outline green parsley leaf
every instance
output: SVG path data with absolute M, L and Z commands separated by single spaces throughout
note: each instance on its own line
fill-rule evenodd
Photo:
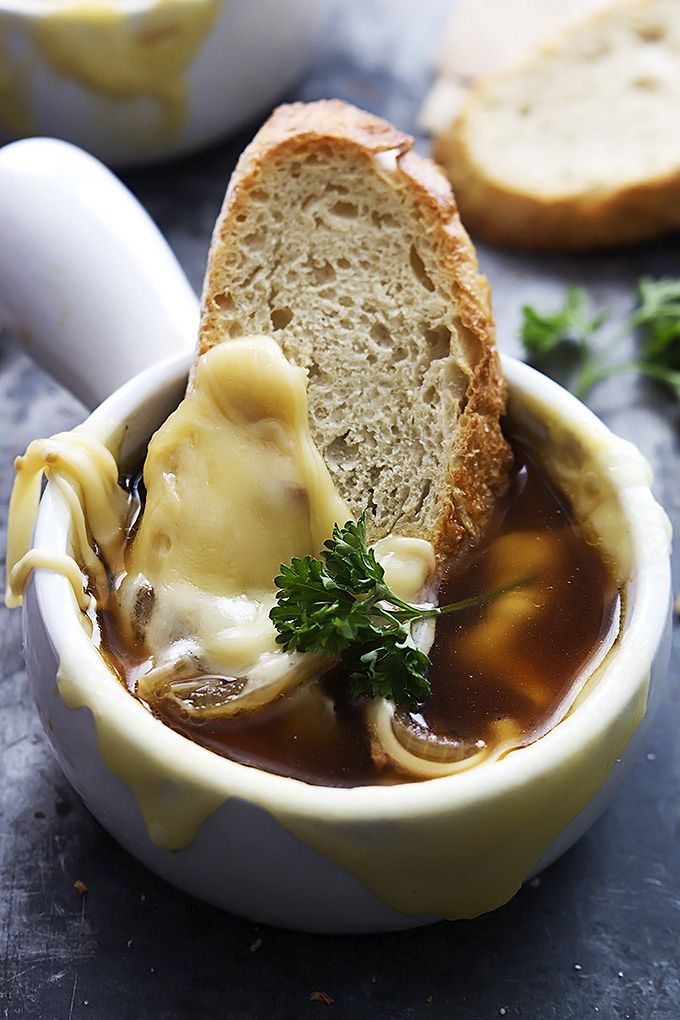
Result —
M 429 657 L 413 643 L 409 627 L 403 626 L 393 630 L 371 630 L 360 643 L 350 645 L 342 655 L 342 663 L 348 674 L 353 697 L 368 697 L 379 696 L 393 700 L 397 705 L 415 709 L 433 693 L 425 672 L 431 664 Z
M 564 305 L 553 313 L 540 313 L 527 304 L 522 307 L 522 320 L 520 337 L 524 347 L 531 360 L 539 361 L 565 343 L 569 343 L 586 346 L 595 332 L 599 330 L 605 320 L 603 314 L 591 319 L 585 313 L 586 296 L 582 288 L 567 287 Z
M 528 305 L 523 307 L 520 337 L 529 361 L 552 376 L 556 374 L 552 356 L 570 346 L 577 351 L 578 371 L 571 387 L 577 396 L 584 398 L 597 383 L 612 375 L 627 372 L 637 372 L 664 383 L 673 391 L 676 399 L 680 400 L 680 280 L 671 278 L 655 279 L 643 276 L 638 282 L 638 303 L 628 318 L 604 347 L 597 349 L 590 342 L 606 321 L 604 314 L 590 319 L 586 311 L 584 290 L 572 287 L 567 289 L 563 307 L 556 312 L 548 314 L 540 313 Z M 610 359 L 611 353 L 621 342 L 635 333 L 639 335 L 642 347 L 640 359 L 626 360 Z
M 415 707 L 432 693 L 426 674 L 430 664 L 429 657 L 417 647 L 412 634 L 414 622 L 478 605 L 518 585 L 513 585 L 487 595 L 475 596 L 447 606 L 422 608 L 403 601 L 385 584 L 384 571 L 367 543 L 364 512 L 358 522 L 349 521 L 342 527 L 335 525 L 331 539 L 325 542 L 319 558 L 294 558 L 289 566 L 282 565 L 280 575 L 275 579 L 277 604 L 269 614 L 277 632 L 277 642 L 286 650 L 320 653 L 329 658 L 340 658 L 348 675 L 353 696 L 390 698 L 399 706 Z
M 639 305 L 631 318 L 632 327 L 640 329 L 643 336 L 643 360 L 676 371 L 680 370 L 680 280 L 665 277 L 656 281 L 649 277 L 644 277 L 639 282 Z
M 350 592 L 337 586 L 321 561 L 308 556 L 303 559 L 294 558 L 289 566 L 281 565 L 281 573 L 275 580 L 278 591 L 278 604 L 270 611 L 270 617 L 278 632 L 277 641 L 285 650 L 318 651 L 330 657 L 336 656 L 354 639 L 363 621 L 363 614 L 357 612 L 358 607 Z
M 382 584 L 384 577 L 384 570 L 376 559 L 374 552 L 366 543 L 365 511 L 357 522 L 350 521 L 342 529 L 336 524 L 333 529 L 332 538 L 324 543 L 324 548 L 321 554 L 329 574 L 338 585 L 348 587 L 355 592 L 369 592 L 377 585 Z

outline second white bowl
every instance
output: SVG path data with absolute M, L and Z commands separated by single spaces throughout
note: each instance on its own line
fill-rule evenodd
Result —
M 2 78 L 0 93 L 0 143 L 23 136 L 43 134 L 70 140 L 112 164 L 134 164 L 188 152 L 239 128 L 259 112 L 271 106 L 303 71 L 310 57 L 324 5 L 322 0 L 287 0 L 284 6 L 273 0 L 101 0 L 87 4 L 73 4 L 59 0 L 0 0 L 0 59 Z

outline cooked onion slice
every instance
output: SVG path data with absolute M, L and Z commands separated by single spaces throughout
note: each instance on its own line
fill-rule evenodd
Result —
M 439 739 L 433 734 L 414 726 L 407 725 L 397 712 L 393 703 L 385 700 L 375 700 L 367 706 L 367 721 L 374 749 L 374 755 L 387 757 L 398 771 L 420 778 L 435 778 L 461 771 L 482 761 L 489 753 L 486 744 L 478 745 Z
M 181 680 L 170 681 L 165 688 L 158 692 L 157 697 L 175 701 L 182 710 L 203 718 L 208 718 L 218 714 L 222 715 L 226 706 L 241 694 L 246 683 L 246 679 L 207 675 Z
M 459 763 L 485 750 L 487 744 L 482 740 L 462 740 L 438 735 L 427 728 L 427 726 L 403 711 L 398 710 L 393 713 L 391 724 L 395 736 L 405 751 L 427 761 L 449 764 Z
M 151 669 L 137 678 L 136 693 L 138 697 L 149 703 L 170 698 L 187 716 L 203 720 L 232 716 L 245 711 L 252 711 L 273 700 L 290 688 L 315 675 L 319 675 L 327 666 L 327 660 L 315 655 L 304 655 L 297 653 L 263 653 L 255 665 L 245 676 L 236 677 L 201 672 L 201 657 L 186 650 L 171 661 Z
M 386 757 L 398 771 L 422 779 L 443 777 L 466 770 L 487 760 L 495 760 L 515 745 L 519 730 L 517 724 L 509 718 L 502 719 L 493 724 L 491 738 L 485 741 L 468 739 L 459 740 L 437 736 L 416 721 L 397 711 L 394 704 L 386 700 L 375 700 L 367 705 L 367 721 L 371 735 L 374 758 Z

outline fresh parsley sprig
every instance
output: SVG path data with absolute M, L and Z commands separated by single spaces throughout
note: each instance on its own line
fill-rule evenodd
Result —
M 578 373 L 572 389 L 577 396 L 584 398 L 596 384 L 609 376 L 625 372 L 637 372 L 665 383 L 680 401 L 680 279 L 643 277 L 638 282 L 637 304 L 622 326 L 604 346 L 595 346 L 592 341 L 608 320 L 604 313 L 591 319 L 586 312 L 586 295 L 582 288 L 568 287 L 563 307 L 546 315 L 527 305 L 522 308 L 521 341 L 531 363 L 550 372 L 551 359 L 558 353 L 576 353 Z M 612 352 L 631 334 L 637 334 L 641 341 L 640 357 L 630 360 L 611 360 Z
M 491 593 L 472 597 L 441 607 L 420 607 L 402 600 L 385 584 L 384 571 L 366 542 L 365 512 L 357 522 L 349 521 L 342 527 L 335 525 L 331 539 L 325 542 L 320 557 L 294 558 L 275 579 L 277 604 L 269 614 L 278 633 L 276 640 L 286 651 L 317 652 L 329 658 L 340 658 L 349 679 L 352 696 L 385 697 L 404 707 L 416 708 L 432 693 L 426 673 L 431 660 L 417 645 L 413 635 L 413 625 L 419 621 L 470 608 L 520 586 L 515 584 Z
M 602 314 L 591 319 L 585 313 L 585 292 L 580 288 L 572 286 L 566 288 L 565 301 L 563 307 L 552 313 L 540 313 L 531 306 L 525 304 L 522 309 L 522 319 L 521 338 L 526 351 L 532 358 L 539 359 L 553 352 L 557 345 L 567 342 L 576 344 L 588 352 L 590 339 L 602 326 L 606 317 Z

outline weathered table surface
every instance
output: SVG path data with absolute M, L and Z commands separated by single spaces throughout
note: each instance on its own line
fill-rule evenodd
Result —
M 0 614 L 0 775 L 0 1003 L 3 1017 L 68 1018 L 294 1018 L 317 1015 L 389 1018 L 426 1017 L 633 1018 L 655 1020 L 680 1017 L 680 707 L 676 682 L 680 645 L 677 632 L 665 700 L 634 770 L 609 809 L 581 843 L 500 911 L 473 922 L 444 923 L 410 933 L 376 937 L 316 937 L 257 927 L 197 903 L 153 876 L 115 844 L 81 805 L 54 763 L 31 703 L 22 658 L 19 614 Z M 348 0 L 332 4 L 329 30 L 322 37 L 313 69 L 293 95 L 305 99 L 336 95 L 387 116 L 410 131 L 430 76 L 429 67 L 449 5 L 446 0 Z M 482 249 L 479 258 L 493 285 L 501 349 L 516 354 L 519 307 L 526 300 L 548 308 L 569 281 L 588 286 L 597 304 L 622 316 L 641 272 L 680 275 L 680 247 L 677 238 L 611 255 L 574 258 L 525 257 Z M 126 180 L 167 235 L 195 287 L 200 286 L 210 230 L 236 156 L 256 125 L 242 136 L 191 159 L 128 174 Z M 5 507 L 11 480 L 10 460 L 29 440 L 77 424 L 84 409 L 29 362 L 7 337 L 0 343 L 0 500 Z M 679 410 L 655 387 L 619 380 L 597 390 L 591 405 L 612 427 L 641 446 L 655 469 L 657 492 L 677 526 L 680 522 Z M 312 991 L 328 992 L 334 1003 L 310 1001 Z M 72 885 L 79 878 L 90 890 L 82 898 Z

